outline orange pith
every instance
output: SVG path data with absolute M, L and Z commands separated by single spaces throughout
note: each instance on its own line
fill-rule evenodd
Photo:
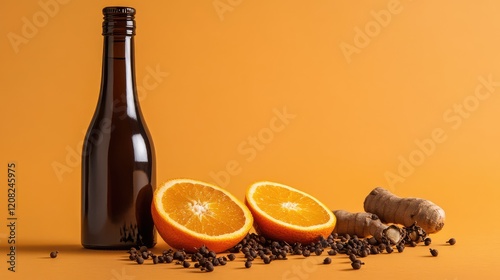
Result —
M 177 179 L 166 182 L 155 191 L 152 207 L 153 220 L 160 236 L 172 247 L 189 251 L 194 251 L 204 245 L 216 252 L 222 252 L 232 247 L 244 238 L 252 226 L 253 219 L 247 207 L 227 191 L 219 187 L 202 182 L 188 179 Z
M 254 184 L 248 189 L 246 197 L 246 202 L 254 217 L 256 230 L 269 238 L 280 240 L 284 240 L 290 243 L 296 242 L 307 243 L 316 241 L 320 235 L 326 237 L 332 232 L 336 222 L 335 216 L 323 203 L 308 194 L 285 185 L 271 182 L 259 182 Z

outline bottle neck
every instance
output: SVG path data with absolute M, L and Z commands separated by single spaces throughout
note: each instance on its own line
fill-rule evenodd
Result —
M 104 35 L 103 61 L 101 91 L 101 98 L 104 103 L 107 110 L 112 110 L 113 115 L 118 114 L 122 119 L 126 117 L 137 118 L 137 92 L 135 80 L 134 41 L 133 35 Z

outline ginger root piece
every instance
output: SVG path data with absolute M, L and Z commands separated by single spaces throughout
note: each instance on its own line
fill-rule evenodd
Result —
M 439 231 L 443 228 L 445 219 L 445 213 L 443 209 L 432 202 L 421 198 L 402 198 L 395 195 L 383 188 L 377 187 L 371 191 L 369 195 L 365 198 L 364 205 L 364 210 L 377 215 L 383 223 L 391 223 L 400 224 L 408 227 L 415 223 L 428 233 L 435 233 Z
M 342 235 L 348 234 L 351 235 L 355 235 L 359 237 L 365 237 L 372 236 L 379 242 L 383 243 L 387 240 L 394 244 L 398 244 L 404 237 L 404 233 L 402 229 L 394 225 L 386 225 L 374 214 L 363 212 L 353 213 L 343 210 L 335 210 L 333 212 L 337 219 L 336 225 L 333 232 Z

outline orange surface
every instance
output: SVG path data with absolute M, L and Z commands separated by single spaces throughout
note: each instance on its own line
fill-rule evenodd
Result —
M 499 279 L 497 255 L 499 250 L 500 146 L 500 4 L 496 1 L 442 1 L 376 0 L 354 4 L 350 1 L 254 1 L 232 0 L 189 1 L 113 1 L 30 0 L 26 1 L 4 1 L 0 42 L 2 91 L 0 136 L 0 222 L 7 225 L 8 206 L 7 163 L 13 161 L 17 164 L 16 220 L 17 273 L 7 271 L 9 227 L 0 226 L 0 279 L 119 279 L 145 279 L 149 276 L 207 277 L 171 267 L 135 266 L 123 261 L 121 252 L 86 251 L 80 248 L 80 154 L 83 136 L 95 108 L 99 90 L 102 52 L 101 10 L 104 5 L 133 5 L 137 10 L 136 71 L 142 109 L 155 143 L 159 182 L 173 178 L 186 177 L 216 183 L 243 199 L 246 188 L 255 181 L 266 180 L 280 182 L 306 191 L 334 209 L 361 210 L 364 197 L 376 186 L 384 186 L 400 196 L 415 196 L 431 199 L 447 212 L 446 226 L 433 239 L 440 244 L 452 236 L 459 240 L 453 248 L 439 245 L 440 255 L 436 258 L 428 257 L 427 248 L 414 248 L 403 253 L 369 257 L 361 271 L 346 271 L 339 256 L 330 267 L 316 266 L 300 259 L 240 270 L 241 264 L 229 266 L 208 277 L 255 279 L 271 275 L 286 279 L 353 278 L 390 279 Z M 61 252 L 56 260 L 46 258 L 54 246 Z M 308 273 L 296 274 L 296 267 L 306 267 Z

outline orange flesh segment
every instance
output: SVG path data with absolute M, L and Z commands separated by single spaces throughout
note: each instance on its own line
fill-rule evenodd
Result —
M 306 227 L 326 223 L 331 218 L 326 211 L 312 199 L 297 192 L 291 192 L 287 189 L 279 187 L 263 185 L 258 187 L 253 195 L 255 202 L 262 211 L 268 214 L 275 219 L 294 225 Z
M 242 228 L 245 223 L 245 217 L 243 212 L 240 207 L 221 191 L 198 184 L 188 183 L 181 183 L 167 190 L 162 198 L 162 203 L 166 213 L 168 213 L 169 217 L 176 222 L 195 232 L 215 236 L 225 234 L 232 233 Z

